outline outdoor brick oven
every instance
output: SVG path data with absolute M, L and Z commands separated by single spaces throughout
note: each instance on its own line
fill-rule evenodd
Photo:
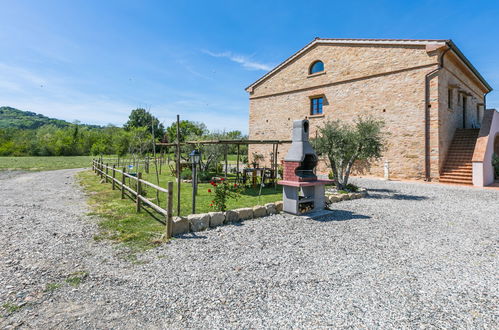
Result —
M 330 180 L 319 180 L 315 174 L 314 170 L 317 165 L 318 158 L 314 150 L 309 141 L 309 124 L 308 120 L 298 120 L 293 122 L 292 143 L 290 148 L 286 156 L 283 161 L 283 180 L 278 183 L 283 186 L 283 209 L 285 212 L 298 215 L 323 210 L 325 206 L 325 185 L 333 182 Z

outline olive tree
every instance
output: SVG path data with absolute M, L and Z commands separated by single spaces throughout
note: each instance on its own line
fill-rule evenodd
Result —
M 352 167 L 356 161 L 370 162 L 370 161 L 381 158 L 384 147 L 384 122 L 374 119 L 370 117 L 366 118 L 359 117 L 353 124 L 346 124 L 338 120 L 326 122 L 323 127 L 318 128 L 318 132 L 317 136 L 313 141 L 314 146 L 316 151 L 320 156 L 324 156 L 331 167 L 333 179 L 337 188 L 343 191 L 347 186 Z

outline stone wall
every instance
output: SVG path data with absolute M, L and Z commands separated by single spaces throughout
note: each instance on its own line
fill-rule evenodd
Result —
M 390 161 L 390 177 L 404 179 L 423 179 L 425 174 L 425 75 L 435 69 L 441 50 L 427 52 L 424 46 L 411 46 L 323 45 L 319 44 L 303 54 L 294 61 L 254 87 L 250 93 L 249 139 L 291 139 L 292 121 L 307 118 L 310 122 L 310 138 L 316 136 L 317 129 L 327 120 L 339 120 L 351 122 L 360 115 L 371 115 L 386 122 L 387 148 L 382 159 L 367 168 L 356 167 L 354 174 L 383 176 L 383 162 Z M 447 84 L 452 81 L 451 72 L 458 77 L 456 84 L 473 86 L 468 91 L 474 96 L 468 98 L 471 117 L 473 106 L 484 101 L 474 80 L 464 75 L 460 67 L 449 60 L 447 69 L 431 79 L 429 84 L 430 174 L 433 179 L 438 179 L 447 149 L 454 134 L 458 111 L 450 112 L 442 106 L 447 94 Z M 323 115 L 310 116 L 310 97 L 324 96 Z M 272 145 L 251 145 L 249 149 L 249 159 L 254 151 L 265 156 L 264 164 L 269 165 Z M 325 65 L 325 73 L 308 75 L 309 66 L 316 60 L 322 60 Z M 289 145 L 279 145 L 279 162 L 285 156 Z M 322 160 L 318 167 L 319 173 L 327 173 L 327 165 Z
M 360 115 L 371 115 L 384 121 L 388 132 L 387 147 L 384 158 L 367 169 L 357 168 L 356 173 L 383 176 L 383 164 L 386 159 L 390 162 L 391 178 L 421 179 L 424 175 L 424 76 L 436 66 L 413 67 L 434 63 L 436 58 L 428 56 L 424 48 L 384 47 L 350 47 L 318 46 L 293 64 L 279 72 L 276 76 L 256 87 L 250 98 L 250 110 L 249 131 L 250 139 L 290 139 L 293 121 L 307 117 L 310 122 L 310 137 L 314 137 L 319 126 L 326 120 L 339 119 L 350 123 Z M 286 83 L 288 75 L 298 75 L 305 86 L 310 87 L 312 82 L 322 85 L 327 81 L 334 82 L 338 80 L 343 82 L 313 88 L 301 89 L 297 91 L 266 96 L 262 96 L 273 88 L 275 92 L 299 87 L 299 81 L 294 77 L 289 77 L 290 82 Z M 323 116 L 309 116 L 310 96 L 324 95 Z M 308 65 L 316 59 L 324 60 L 327 73 L 307 79 Z M 250 149 L 250 157 L 253 152 L 263 153 L 267 164 L 270 159 L 269 154 L 272 150 L 272 146 L 252 145 Z M 284 157 L 289 146 L 281 145 L 279 149 L 279 160 Z M 320 173 L 327 168 L 322 161 L 318 168 Z M 345 60 L 349 55 L 358 61 Z M 346 77 L 351 78 L 355 76 L 359 78 L 344 81 Z

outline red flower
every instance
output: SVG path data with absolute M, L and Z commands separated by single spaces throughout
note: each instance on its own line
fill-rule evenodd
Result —
M 214 200 L 211 202 L 214 203 Z
M 208 192 L 211 193 L 211 189 L 208 189 Z
M 234 184 L 234 187 L 237 187 L 237 184 Z
M 213 183 L 213 186 L 216 187 L 218 185 L 215 183 Z
M 213 206 L 213 204 L 210 204 L 210 206 Z
M 210 181 L 210 184 L 213 185 L 214 183 L 214 181 Z
M 222 177 L 222 178 L 219 179 L 222 181 L 224 181 L 226 179 Z

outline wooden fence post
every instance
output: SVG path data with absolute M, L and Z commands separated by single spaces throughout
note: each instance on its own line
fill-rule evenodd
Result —
M 176 169 L 177 191 L 177 215 L 180 216 L 181 206 L 181 188 L 180 169 L 180 160 L 181 154 L 180 156 L 181 151 L 180 146 L 180 117 L 181 116 L 177 115 L 176 138 Z
M 116 174 L 115 169 L 116 165 L 114 164 L 113 163 L 112 172 L 112 190 L 115 190 L 115 172 Z
M 143 173 L 139 172 L 137 174 L 137 188 L 136 205 L 136 212 L 140 212 L 141 202 L 140 196 L 141 194 L 141 182 L 142 174 Z
M 125 173 L 126 168 L 124 167 L 122 168 L 122 172 L 121 189 L 121 199 L 124 199 L 125 195 L 125 182 L 126 178 Z
M 225 169 L 224 176 L 227 180 L 228 174 L 228 144 L 225 144 L 225 151 L 224 149 L 225 156 L 224 154 L 225 162 Z
M 102 161 L 100 163 L 100 174 L 102 180 L 104 176 L 103 173 L 104 169 Z
M 149 173 L 149 156 L 146 156 L 145 163 L 145 170 L 148 175 Z
M 107 184 L 108 180 L 108 163 L 106 163 L 105 166 L 106 167 L 105 172 L 105 181 Z
M 168 182 L 167 190 L 168 188 L 167 197 L 167 209 L 166 228 L 166 236 L 168 239 L 172 237 L 173 225 L 173 182 L 169 181 L 171 182 Z
M 237 152 L 236 169 L 236 182 L 239 183 L 239 175 L 240 177 L 239 170 L 240 154 L 240 144 L 237 144 Z

